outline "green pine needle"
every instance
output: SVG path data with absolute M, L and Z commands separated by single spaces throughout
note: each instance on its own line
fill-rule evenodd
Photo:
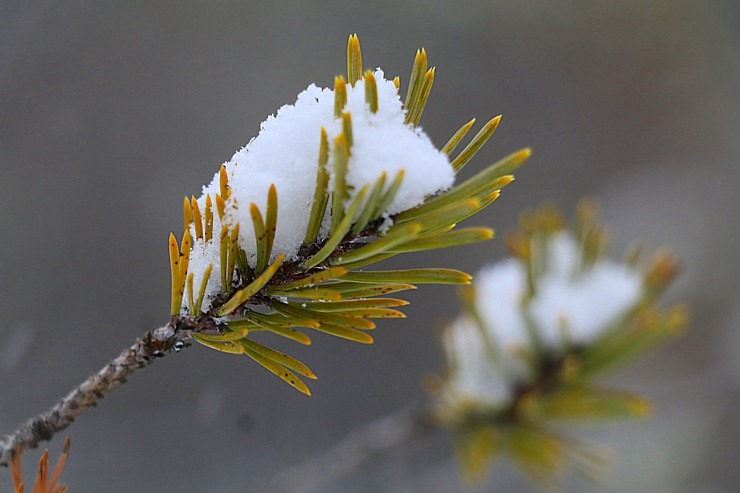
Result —
M 365 98 L 372 113 L 377 113 L 378 109 L 378 98 L 377 85 L 376 80 L 372 71 L 371 70 L 367 70 L 364 75 L 365 89 Z
M 271 305 L 278 312 L 291 316 L 310 318 L 316 320 L 321 324 L 328 324 L 369 330 L 375 328 L 375 324 L 367 319 L 353 317 L 349 317 L 329 312 L 321 312 L 302 307 L 300 303 L 294 302 L 284 303 L 276 302 Z
M 346 183 L 346 177 L 349 158 L 349 145 L 345 134 L 339 134 L 334 141 L 334 181 L 332 195 L 332 218 L 330 230 L 330 235 L 334 235 L 345 214 L 344 209 L 344 205 L 349 195 Z
M 326 311 L 330 312 L 349 311 L 364 309 L 370 309 L 405 306 L 409 304 L 408 301 L 391 298 L 366 298 L 356 300 L 340 301 L 328 303 L 324 302 L 311 302 L 306 304 L 309 309 L 317 311 Z
M 334 107 L 334 117 L 340 117 L 347 102 L 347 96 L 346 83 L 344 77 L 340 75 L 340 76 L 335 77 L 334 84 L 334 92 L 335 96 Z
M 453 135 L 446 144 L 442 147 L 441 152 L 449 156 L 456 148 L 475 123 L 476 119 L 474 118 L 459 128 Z
M 493 118 L 485 124 L 481 130 L 477 133 L 471 141 L 452 162 L 451 164 L 456 173 L 459 173 L 462 169 L 478 152 L 493 134 L 498 126 L 502 116 L 500 115 Z
M 394 199 L 399 189 L 404 178 L 405 173 L 405 169 L 400 169 L 387 189 L 383 194 L 374 211 L 371 217 L 371 220 L 378 219 L 383 215 Z
M 335 250 L 350 230 L 355 214 L 357 213 L 368 191 L 369 185 L 365 185 L 356 195 L 347 210 L 345 215 L 322 248 L 314 255 L 305 261 L 304 266 L 307 270 L 315 267 L 328 258 Z
M 363 231 L 371 219 L 375 219 L 374 213 L 380 204 L 383 194 L 383 189 L 387 175 L 386 172 L 382 172 L 372 189 L 368 198 L 364 205 L 361 213 L 354 225 L 351 232 L 356 235 Z
M 342 265 L 364 260 L 379 254 L 381 254 L 394 247 L 408 242 L 416 238 L 423 228 L 420 224 L 414 223 L 403 225 L 397 228 L 392 228 L 387 234 L 356 249 L 350 252 L 341 254 L 331 260 L 332 264 L 337 265 Z
M 354 86 L 356 82 L 362 78 L 362 58 L 359 40 L 356 34 L 354 34 L 349 37 L 347 51 L 347 67 L 349 83 Z
M 229 300 L 217 310 L 219 316 L 227 315 L 233 312 L 239 307 L 260 291 L 275 274 L 285 259 L 285 254 L 281 253 L 271 265 L 251 283 L 246 287 L 235 292 Z
M 428 250 L 432 250 L 475 243 L 492 239 L 494 235 L 493 229 L 482 227 L 470 227 L 419 238 L 389 250 L 393 253 L 404 253 Z
M 315 242 L 320 230 L 327 206 L 329 197 L 328 189 L 329 181 L 329 175 L 326 168 L 328 160 L 329 145 L 326 131 L 322 126 L 321 130 L 320 143 L 318 162 L 318 168 L 313 202 L 304 243 L 311 244 Z
M 412 220 L 420 216 L 440 209 L 447 206 L 476 196 L 481 193 L 486 193 L 497 190 L 514 180 L 508 176 L 522 164 L 530 156 L 531 152 L 527 147 L 510 155 L 497 162 L 460 184 L 440 195 L 428 200 L 421 205 L 398 214 L 395 218 L 396 222 Z

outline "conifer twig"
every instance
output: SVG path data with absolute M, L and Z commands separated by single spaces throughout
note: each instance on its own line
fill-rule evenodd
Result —
M 186 319 L 176 319 L 172 322 L 148 332 L 138 339 L 128 348 L 98 371 L 72 390 L 67 395 L 46 411 L 30 419 L 14 431 L 0 439 L 0 466 L 7 466 L 13 453 L 18 453 L 37 447 L 40 442 L 50 440 L 54 435 L 74 422 L 75 418 L 88 408 L 96 406 L 100 399 L 126 381 L 128 377 L 138 370 L 147 367 L 155 360 L 172 352 L 178 352 L 192 342 L 192 333 L 195 328 L 188 326 Z

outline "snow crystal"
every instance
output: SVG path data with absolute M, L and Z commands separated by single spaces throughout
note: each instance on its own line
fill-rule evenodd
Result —
M 249 204 L 255 203 L 264 216 L 270 185 L 275 184 L 278 198 L 278 220 L 272 254 L 272 259 L 284 252 L 288 260 L 294 259 L 304 239 L 310 215 L 316 180 L 321 128 L 325 129 L 329 138 L 330 149 L 327 167 L 330 174 L 330 188 L 333 178 L 333 139 L 342 132 L 342 120 L 334 117 L 334 90 L 311 85 L 299 94 L 294 105 L 285 105 L 263 122 L 258 136 L 254 138 L 225 164 L 231 190 L 224 221 L 230 228 L 239 225 L 240 246 L 247 254 L 251 265 L 256 261 L 255 237 Z M 404 124 L 405 111 L 395 86 L 379 69 L 374 72 L 378 94 L 378 111 L 373 114 L 365 100 L 364 80 L 358 81 L 354 87 L 347 85 L 347 104 L 343 110 L 351 115 L 353 140 L 346 178 L 350 198 L 366 184 L 374 184 L 382 173 L 386 172 L 386 188 L 400 170 L 404 169 L 404 179 L 396 196 L 385 212 L 387 217 L 422 203 L 426 196 L 450 187 L 454 180 L 454 172 L 446 155 L 437 150 L 421 129 Z M 219 290 L 217 268 L 219 261 L 218 248 L 202 246 L 191 257 L 191 271 L 198 273 L 209 263 L 214 264 L 204 309 Z M 219 177 L 217 172 L 211 183 L 203 188 L 203 194 L 198 204 L 204 209 L 207 193 L 213 198 L 219 191 Z M 214 237 L 221 228 L 218 218 L 214 216 Z M 327 231 L 325 226 L 320 236 L 325 238 Z M 195 240 L 196 246 L 204 240 Z

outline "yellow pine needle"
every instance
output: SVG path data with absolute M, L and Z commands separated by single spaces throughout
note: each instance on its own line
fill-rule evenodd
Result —
M 335 97 L 334 104 L 334 115 L 336 118 L 340 117 L 347 102 L 347 97 L 346 82 L 343 76 L 339 76 L 335 77 L 334 82 L 334 93 Z
M 339 134 L 334 141 L 334 188 L 332 194 L 332 218 L 330 230 L 330 235 L 334 235 L 344 216 L 344 204 L 348 196 L 346 181 L 346 177 L 349 155 L 349 146 L 345 134 Z
M 246 315 L 248 320 L 263 324 L 288 327 L 302 327 L 315 328 L 320 325 L 318 321 L 308 318 L 294 317 L 290 317 L 278 312 L 267 313 L 267 314 L 258 312 L 251 309 Z M 230 322 L 231 326 L 234 322 Z
M 170 233 L 168 242 L 171 276 L 171 315 L 174 316 L 179 314 L 181 300 L 177 297 L 180 290 L 180 270 L 179 266 L 180 254 L 178 247 L 176 238 L 174 234 Z
M 179 284 L 178 291 L 178 299 L 181 304 L 184 293 L 187 273 L 188 269 L 190 253 L 192 244 L 192 239 L 189 231 L 187 230 L 183 233 L 183 238 L 181 242 L 179 257 L 179 269 L 178 280 Z
M 401 185 L 405 175 L 405 171 L 402 167 L 397 173 L 393 181 L 389 186 L 378 203 L 371 217 L 371 220 L 377 219 L 385 212 L 392 202 Z
M 307 307 L 316 311 L 325 311 L 334 312 L 352 310 L 381 308 L 406 306 L 410 303 L 405 300 L 390 298 L 368 298 L 364 299 L 332 302 L 313 302 L 307 303 Z
M 371 112 L 375 114 L 378 110 L 378 98 L 377 85 L 376 80 L 372 71 L 371 70 L 367 70 L 364 75 L 365 95 L 365 99 L 369 106 Z
M 257 257 L 256 270 L 257 273 L 261 273 L 267 266 L 269 259 L 267 255 L 266 248 L 267 237 L 265 225 L 260 211 L 258 207 L 255 203 L 250 203 L 250 213 L 252 218 L 256 244 L 256 253 Z
M 608 389 L 590 388 L 577 386 L 559 389 L 545 395 L 533 396 L 533 401 L 529 407 L 530 413 L 549 419 L 575 419 L 579 420 L 588 419 L 607 419 L 640 418 L 645 417 L 651 412 L 650 402 L 643 397 L 633 393 Z
M 307 346 L 310 346 L 312 343 L 311 339 L 305 334 L 289 326 L 284 326 L 265 324 L 259 324 L 258 330 L 265 330 Z
M 367 225 L 372 218 L 375 211 L 382 197 L 382 193 L 387 174 L 384 170 L 376 181 L 374 186 L 368 199 L 364 205 L 361 213 L 354 225 L 352 229 L 353 234 L 359 234 Z
M 419 91 L 417 100 L 413 109 L 413 115 L 409 122 L 414 126 L 418 126 L 427 102 L 435 77 L 436 68 L 434 67 L 428 70 L 424 76 L 423 82 L 420 90 Z
M 223 163 L 220 168 L 219 175 L 219 185 L 220 195 L 224 201 L 229 198 L 229 194 L 230 192 L 228 184 L 228 177 L 226 167 Z
M 353 142 L 353 135 L 352 126 L 351 113 L 347 111 L 342 113 L 341 117 L 342 121 L 342 133 L 345 137 L 347 148 L 347 154 L 350 155 Z
M 422 232 L 422 225 L 415 223 L 410 224 L 405 224 L 391 230 L 385 235 L 376 240 L 349 252 L 343 253 L 332 259 L 332 263 L 337 265 L 348 264 L 364 260 L 385 252 L 394 247 L 415 239 Z
M 267 205 L 265 219 L 265 254 L 268 259 L 271 257 L 277 227 L 278 213 L 278 200 L 276 186 L 272 183 L 268 191 Z
M 273 361 L 278 364 L 296 372 L 299 374 L 311 379 L 315 379 L 317 378 L 315 374 L 310 368 L 300 361 L 284 353 L 280 352 L 249 339 L 245 339 L 243 342 L 245 348 L 250 349 Z
M 237 341 L 246 337 L 249 333 L 249 328 L 241 328 L 235 330 L 229 331 L 222 334 L 212 334 L 200 332 L 197 333 L 200 340 L 201 339 L 210 342 L 220 343 L 225 342 L 230 342 Z
M 407 318 L 404 313 L 397 310 L 382 308 L 363 308 L 357 309 L 343 311 L 342 314 L 352 317 L 373 318 Z
M 191 198 L 191 204 L 194 227 L 197 239 L 201 239 L 204 237 L 203 230 L 203 222 L 200 209 L 196 198 L 193 195 Z
M 433 210 L 419 217 L 415 218 L 413 224 L 417 223 L 422 225 L 422 232 L 430 234 L 442 231 L 480 210 L 485 201 L 475 198 L 469 198 L 469 199 L 443 207 L 437 210 Z M 408 222 L 400 222 L 391 227 L 388 231 L 389 236 L 395 229 L 408 224 Z
M 361 79 L 362 75 L 362 58 L 359 40 L 356 34 L 354 34 L 349 36 L 347 50 L 347 61 L 348 81 L 353 87 L 357 81 Z
M 577 238 L 582 241 L 582 239 L 588 231 L 596 225 L 599 215 L 599 204 L 594 198 L 585 198 L 580 200 L 576 208 L 576 218 L 574 226 L 574 230 Z
M 329 145 L 326 131 L 322 126 L 321 133 L 316 183 L 312 208 L 305 237 L 304 244 L 312 244 L 316 239 L 320 230 L 322 221 L 325 214 L 328 198 L 328 191 L 329 175 L 326 169 L 328 158 L 328 149 Z
M 459 144 L 475 123 L 476 119 L 474 118 L 468 122 L 460 127 L 453 135 L 443 147 L 440 151 L 448 155 L 456 149 Z
M 355 262 L 344 264 L 342 265 L 349 270 L 359 269 L 368 265 L 372 265 L 397 255 L 398 254 L 389 252 L 373 256 L 363 260 Z
M 368 191 L 369 185 L 365 185 L 356 195 L 347 210 L 345 215 L 342 220 L 331 234 L 328 240 L 320 250 L 310 258 L 305 261 L 304 268 L 309 269 L 314 268 L 331 255 L 345 236 L 350 230 L 354 217 L 363 201 Z
M 198 316 L 195 310 L 194 287 L 193 288 L 194 280 L 194 273 L 190 272 L 187 277 L 186 285 L 187 287 L 188 301 L 188 305 L 191 317 Z
M 238 224 L 232 229 L 229 240 L 229 245 L 227 261 L 227 277 L 226 279 L 228 287 L 232 285 L 233 277 L 237 255 L 238 246 L 239 224 Z
M 285 291 L 305 287 L 309 287 L 326 281 L 340 278 L 347 273 L 347 269 L 340 267 L 334 267 L 315 272 L 308 276 L 298 280 L 276 286 L 275 290 Z
M 522 425 L 518 425 L 508 429 L 506 435 L 507 449 L 514 461 L 525 470 L 541 481 L 546 482 L 552 479 L 564 466 L 565 450 L 565 444 L 557 437 L 537 428 Z
M 311 287 L 307 288 L 303 288 L 284 292 L 276 291 L 270 293 L 279 296 L 287 296 L 293 298 L 312 299 L 316 299 L 328 301 L 338 301 L 342 299 L 342 295 L 331 289 L 316 287 Z
M 303 308 L 300 303 L 294 302 L 284 303 L 280 302 L 276 302 L 272 304 L 275 310 L 288 316 L 292 316 L 317 320 L 321 325 L 325 324 L 369 330 L 373 329 L 377 326 L 373 322 L 362 318 L 350 317 L 330 312 L 320 312 L 311 310 L 307 308 Z
M 399 92 L 400 92 L 401 81 L 399 76 L 395 76 L 393 80 L 394 85 L 398 93 Z
M 360 283 L 346 283 L 342 289 L 340 290 L 335 287 L 334 288 L 342 293 L 344 299 L 360 299 L 380 296 L 407 290 L 413 290 L 418 289 L 413 284 L 397 284 L 369 285 L 364 285 Z
M 204 224 L 205 228 L 204 234 L 205 238 L 205 241 L 211 241 L 213 234 L 213 209 L 212 202 L 210 194 L 206 195 L 205 208 L 205 220 Z
M 243 289 L 236 291 L 228 301 L 216 311 L 220 317 L 231 313 L 247 301 L 265 286 L 274 275 L 282 264 L 285 258 L 285 254 L 281 253 L 272 264 L 251 283 Z
M 458 201 L 464 200 L 482 192 L 499 189 L 514 180 L 512 176 L 508 176 L 522 164 L 531 154 L 531 150 L 526 148 L 511 154 L 491 165 L 477 174 L 446 192 L 429 200 L 420 206 L 404 211 L 395 217 L 396 222 L 408 221 L 430 212 Z
M 455 269 L 435 268 L 418 268 L 416 269 L 410 269 L 383 271 L 356 271 L 348 272 L 344 277 L 344 281 L 363 283 L 409 283 L 420 284 L 427 283 L 450 284 L 470 284 L 472 276 L 464 272 Z
M 492 458 L 501 451 L 502 446 L 501 433 L 494 427 L 490 425 L 479 425 L 474 428 L 468 429 L 461 431 L 456 438 L 456 450 L 462 473 L 464 479 L 472 483 L 478 480 L 484 473 Z
M 427 56 L 423 47 L 421 50 L 417 50 L 409 82 L 404 108 L 406 111 L 405 123 L 409 123 L 413 111 L 423 82 L 424 75 L 427 70 Z
M 193 220 L 192 210 L 190 201 L 186 196 L 183 202 L 183 206 L 184 226 L 183 231 L 189 229 L 190 224 Z
M 359 330 L 349 327 L 341 326 L 337 326 L 329 324 L 322 324 L 317 330 L 333 336 L 342 338 L 364 344 L 372 344 L 374 341 L 372 337 L 368 334 Z
M 227 292 L 230 286 L 227 282 L 227 268 L 229 245 L 229 233 L 227 225 L 222 225 L 220 237 L 220 266 L 222 291 Z
M 216 350 L 230 354 L 245 354 L 245 349 L 243 344 L 237 341 L 215 342 L 210 340 L 199 333 L 193 332 L 193 338 L 199 343 Z
M 209 264 L 204 271 L 203 276 L 200 287 L 198 296 L 194 306 L 194 311 L 190 316 L 197 316 L 200 314 L 203 300 L 212 269 L 213 265 Z
M 464 228 L 453 231 L 447 231 L 429 236 L 425 236 L 393 248 L 390 252 L 397 253 L 402 253 L 427 250 L 432 250 L 490 240 L 494 237 L 494 230 L 483 227 L 473 227 L 469 228 Z
M 200 207 L 198 207 L 198 202 L 194 196 L 190 196 L 190 212 L 191 220 L 195 229 L 195 237 L 199 239 L 203 237 L 203 220 L 200 214 Z M 191 229 L 186 227 L 185 229 Z
M 670 249 L 662 248 L 654 254 L 644 278 L 644 284 L 648 289 L 653 297 L 658 294 L 664 289 L 677 277 L 681 269 L 679 259 Z
M 297 390 L 307 395 L 311 395 L 309 388 L 290 370 L 250 348 L 245 348 L 245 353 L 252 359 Z
M 225 202 L 222 196 L 218 194 L 216 196 L 216 206 L 218 215 L 220 220 L 223 221 L 225 213 Z
M 474 137 L 471 141 L 452 162 L 451 165 L 457 174 L 477 153 L 492 135 L 495 131 L 499 124 L 501 119 L 501 115 L 498 115 L 487 122 L 479 132 Z

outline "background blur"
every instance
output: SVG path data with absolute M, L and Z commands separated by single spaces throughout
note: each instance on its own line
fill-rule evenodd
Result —
M 686 301 L 694 307 L 690 333 L 615 376 L 614 383 L 646 393 L 657 402 L 653 419 L 587 429 L 588 438 L 605 442 L 616 451 L 611 483 L 599 487 L 574 477 L 566 481 L 568 492 L 737 492 L 737 444 L 740 439 L 740 309 L 738 284 L 740 155 L 740 3 L 733 1 L 636 0 L 617 2 L 593 0 L 308 2 L 304 1 L 54 2 L 4 0 L 0 5 L 0 397 L 0 434 L 42 411 L 148 329 L 165 322 L 170 302 L 166 234 L 180 231 L 182 195 L 198 194 L 219 166 L 258 132 L 259 123 L 312 82 L 327 85 L 345 68 L 346 38 L 353 31 L 360 35 L 366 68 L 380 66 L 406 83 L 415 50 L 423 45 L 439 71 L 422 126 L 439 146 L 471 115 L 482 121 L 501 112 L 505 117 L 493 140 L 466 170 L 467 175 L 521 146 L 531 145 L 535 154 L 496 204 L 468 224 L 491 224 L 501 232 L 515 225 L 519 212 L 550 200 L 569 211 L 584 194 L 600 198 L 606 222 L 613 227 L 617 254 L 638 237 L 650 248 L 671 244 L 685 262 L 685 272 L 666 301 Z M 421 377 L 441 369 L 433 330 L 458 313 L 452 288 L 426 286 L 412 295 L 407 320 L 382 322 L 372 348 L 317 335 L 312 348 L 284 345 L 321 375 L 306 399 L 248 360 L 196 347 L 160 362 L 135 377 L 69 429 L 74 446 L 64 477 L 72 491 L 253 492 L 276 472 L 324 449 L 357 427 L 424 398 Z M 367 465 L 361 474 L 323 490 L 330 492 L 465 492 L 458 480 L 449 439 L 442 434 Z M 473 271 L 503 254 L 501 240 L 412 258 L 390 266 L 448 266 Z M 499 464 L 480 491 L 526 492 L 532 485 L 506 464 Z M 25 463 L 29 474 L 39 454 L 28 453 Z M 8 490 L 8 473 L 0 471 L 0 488 Z M 60 436 L 50 444 L 54 457 L 61 448 Z

